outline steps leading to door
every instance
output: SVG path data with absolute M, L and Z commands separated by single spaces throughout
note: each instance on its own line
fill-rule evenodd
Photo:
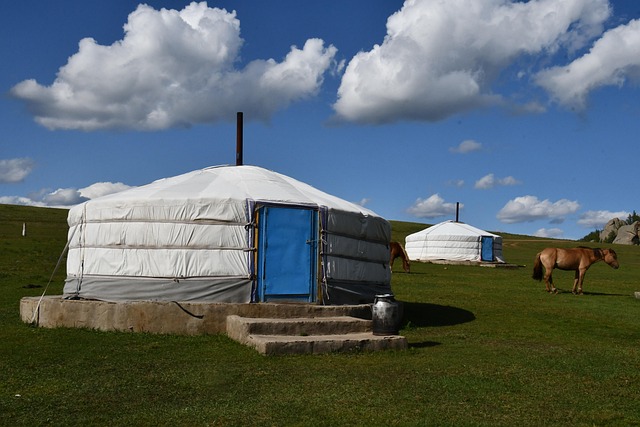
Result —
M 268 355 L 339 352 L 360 350 L 371 351 L 390 349 L 407 349 L 407 344 L 406 338 L 398 335 L 376 336 L 371 331 L 372 321 L 348 316 L 273 319 L 275 318 L 252 318 L 230 315 L 227 319 L 227 333 L 229 337 L 241 343 L 252 347 L 262 354 Z

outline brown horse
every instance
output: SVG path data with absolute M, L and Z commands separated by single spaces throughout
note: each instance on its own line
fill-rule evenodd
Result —
M 394 262 L 397 257 L 399 257 L 402 259 L 403 267 L 404 271 L 408 273 L 410 272 L 410 262 L 406 252 L 402 245 L 398 242 L 392 241 L 390 244 L 390 261 L 389 265 L 391 270 Z
M 545 286 L 547 292 L 557 293 L 557 290 L 553 284 L 552 273 L 553 269 L 556 268 L 563 270 L 575 271 L 575 275 L 572 293 L 577 294 L 582 294 L 584 277 L 587 270 L 591 265 L 599 261 L 603 260 L 614 269 L 618 269 L 619 265 L 616 252 L 611 249 L 602 249 L 582 247 L 568 249 L 554 248 L 547 248 L 536 255 L 532 278 L 539 281 L 543 279 L 542 266 L 545 270 L 544 275 Z

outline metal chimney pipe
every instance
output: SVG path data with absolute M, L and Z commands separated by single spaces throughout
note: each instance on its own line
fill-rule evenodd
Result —
M 459 202 L 456 202 L 456 217 L 455 222 L 459 222 Z
M 237 132 L 236 155 L 236 166 L 240 166 L 243 165 L 243 112 L 237 112 Z

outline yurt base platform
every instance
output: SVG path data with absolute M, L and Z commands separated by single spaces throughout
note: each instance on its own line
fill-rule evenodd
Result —
M 143 301 L 123 302 L 110 302 L 90 300 L 74 300 L 64 299 L 60 296 L 42 297 L 24 297 L 20 303 L 20 314 L 23 322 L 46 328 L 67 327 L 85 328 L 103 331 L 121 331 L 187 335 L 214 334 L 222 333 L 243 344 L 251 346 L 264 355 L 338 352 L 347 351 L 371 351 L 408 348 L 406 338 L 398 335 L 374 335 L 371 331 L 371 304 L 327 306 L 291 303 L 263 303 L 257 304 Z
M 524 267 L 523 265 L 511 264 L 507 263 L 495 262 L 466 261 L 457 261 L 453 260 L 437 259 L 438 260 L 418 261 L 412 261 L 415 262 L 419 262 L 436 264 L 449 265 L 455 265 L 476 266 L 492 268 L 500 268 L 515 269 L 519 268 Z

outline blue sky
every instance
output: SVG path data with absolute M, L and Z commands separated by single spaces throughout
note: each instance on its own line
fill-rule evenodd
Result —
M 0 203 L 66 207 L 101 195 L 213 165 L 235 163 L 236 111 L 244 111 L 244 162 L 280 172 L 368 208 L 389 219 L 431 224 L 455 218 L 455 204 L 460 203 L 460 220 L 486 230 L 573 239 L 582 237 L 615 217 L 625 218 L 639 207 L 636 136 L 640 134 L 640 3 L 633 1 L 575 0 L 544 0 L 525 2 L 498 0 L 399 1 L 383 0 L 254 2 L 248 0 L 196 2 L 150 0 L 143 5 L 127 0 L 64 0 L 53 2 L 23 0 L 4 4 L 0 16 L 0 72 Z

